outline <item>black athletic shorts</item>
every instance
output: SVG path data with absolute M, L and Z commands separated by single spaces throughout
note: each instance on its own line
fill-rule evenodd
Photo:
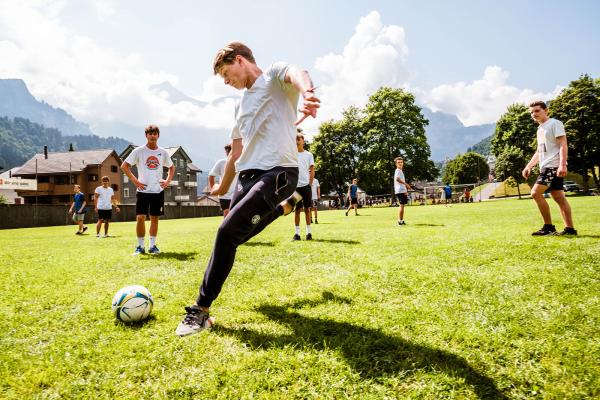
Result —
M 107 210 L 99 209 L 98 212 L 98 219 L 101 220 L 110 220 L 112 216 L 112 210 Z
M 537 178 L 535 183 L 541 185 L 548 186 L 550 191 L 557 190 L 564 190 L 563 181 L 563 177 L 557 176 L 557 172 L 558 168 L 543 168 Z
M 222 210 L 228 210 L 230 207 L 231 199 L 224 199 L 220 198 L 219 200 L 220 206 Z
M 159 216 L 164 215 L 164 190 L 159 193 L 149 193 L 137 192 L 136 197 L 136 215 L 140 215 Z
M 305 186 L 299 187 L 296 188 L 296 192 L 297 192 L 302 196 L 302 200 L 299 201 L 296 206 L 296 209 L 306 208 L 310 208 L 312 203 L 312 192 L 310 184 Z
M 351 205 L 358 204 L 358 200 L 357 197 L 351 197 Z
M 407 193 L 395 193 L 396 198 L 399 204 L 405 205 L 408 204 L 408 197 Z

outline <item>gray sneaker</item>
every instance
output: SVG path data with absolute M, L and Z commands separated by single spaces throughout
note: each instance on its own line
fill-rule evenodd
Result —
M 185 308 L 187 314 L 183 320 L 178 326 L 175 333 L 179 336 L 186 336 L 194 334 L 199 332 L 205 329 L 209 329 L 213 326 L 214 322 L 214 318 L 210 317 L 208 312 L 202 311 L 199 307 L 196 306 L 186 307 Z

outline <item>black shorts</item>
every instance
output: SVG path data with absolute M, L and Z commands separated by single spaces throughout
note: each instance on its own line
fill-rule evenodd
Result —
M 535 183 L 541 185 L 550 187 L 547 189 L 551 191 L 556 190 L 564 190 L 563 181 L 563 177 L 557 176 L 557 172 L 558 168 L 543 168 L 537 178 Z
M 395 193 L 396 198 L 399 204 L 405 205 L 408 204 L 408 197 L 407 193 Z
M 306 208 L 310 208 L 312 203 L 312 192 L 310 184 L 305 186 L 299 187 L 296 188 L 296 192 L 297 192 L 302 196 L 302 200 L 299 201 L 296 206 L 296 209 Z
M 136 215 L 140 215 L 159 216 L 164 215 L 164 190 L 159 193 L 149 193 L 137 192 L 136 197 Z
M 351 205 L 353 205 L 358 204 L 358 200 L 357 197 L 351 197 Z
M 220 198 L 219 200 L 220 206 L 222 210 L 228 210 L 230 207 L 231 199 L 224 199 Z
M 112 216 L 112 210 L 107 210 L 99 209 L 98 212 L 98 219 L 101 220 L 110 220 Z

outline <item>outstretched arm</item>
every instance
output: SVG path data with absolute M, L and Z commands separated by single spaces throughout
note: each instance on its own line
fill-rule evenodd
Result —
M 291 83 L 302 96 L 303 100 L 302 104 L 298 110 L 305 115 L 295 124 L 297 125 L 305 119 L 306 117 L 311 116 L 315 118 L 317 114 L 317 110 L 320 106 L 320 100 L 315 95 L 315 89 L 312 81 L 307 71 L 296 68 L 298 67 L 290 66 L 286 72 L 285 81 L 287 83 Z

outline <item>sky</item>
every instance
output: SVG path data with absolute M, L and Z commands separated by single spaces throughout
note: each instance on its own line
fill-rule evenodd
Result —
M 309 70 L 323 104 L 318 117 L 302 124 L 309 135 L 317 133 L 320 121 L 340 117 L 341 111 L 351 105 L 362 106 L 380 86 L 398 87 L 411 91 L 420 105 L 457 116 L 465 126 L 494 123 L 511 103 L 551 98 L 583 73 L 600 77 L 600 23 L 600 2 L 580 0 L 532 2 L 512 1 L 411 1 L 305 0 L 301 2 L 267 0 L 214 2 L 193 0 L 162 1 L 152 0 L 0 0 L 0 78 L 19 78 L 24 80 L 35 97 L 65 110 L 94 129 L 112 122 L 138 126 L 154 123 L 164 126 L 177 126 L 205 132 L 230 130 L 233 125 L 233 108 L 239 92 L 225 86 L 220 78 L 212 75 L 212 60 L 217 50 L 230 40 L 241 40 L 253 49 L 259 66 L 266 67 L 273 62 L 286 61 Z M 155 86 L 166 82 L 197 101 L 175 101 L 173 94 Z

